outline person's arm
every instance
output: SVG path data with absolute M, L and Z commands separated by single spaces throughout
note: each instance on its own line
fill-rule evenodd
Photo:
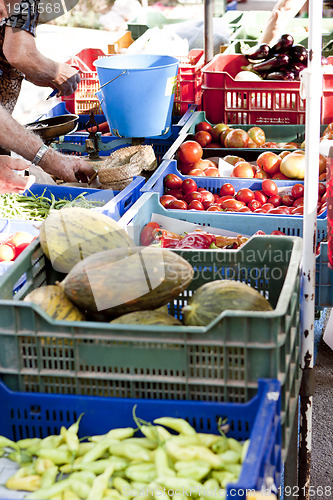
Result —
M 268 19 L 265 27 L 259 41 L 260 44 L 266 43 L 269 45 L 273 45 L 281 35 L 285 33 L 285 27 L 295 16 L 299 12 L 306 2 L 308 0 L 280 0 L 274 7 L 271 14 Z
M 80 78 L 77 70 L 65 63 L 56 62 L 44 56 L 37 48 L 33 35 L 26 31 L 6 26 L 3 47 L 3 52 L 9 64 L 22 72 L 27 80 L 38 86 L 51 87 L 59 90 L 59 95 L 71 95 L 77 88 Z
M 0 146 L 9 151 L 13 151 L 21 156 L 31 162 L 35 157 L 38 151 L 44 143 L 39 136 L 27 130 L 15 120 L 12 117 L 4 108 L 0 106 Z M 75 182 L 78 180 L 75 175 L 77 173 L 83 176 L 81 180 L 89 178 L 95 173 L 94 169 L 86 162 L 78 157 L 70 155 L 64 155 L 49 147 L 40 162 L 39 165 L 44 171 L 68 182 Z

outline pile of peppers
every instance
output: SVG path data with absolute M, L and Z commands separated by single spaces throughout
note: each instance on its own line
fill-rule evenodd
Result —
M 95 435 L 81 440 L 78 436 L 80 418 L 68 428 L 62 427 L 59 434 L 41 438 L 22 439 L 16 442 L 0 435 L 0 452 L 3 456 L 15 461 L 20 465 L 17 472 L 7 480 L 6 487 L 12 490 L 20 490 L 30 492 L 24 497 L 29 500 L 81 500 L 139 500 L 146 496 L 162 500 L 168 500 L 175 494 L 182 500 L 184 496 L 205 494 L 206 500 L 224 500 L 226 485 L 237 481 L 249 444 L 249 440 L 243 444 L 232 438 L 227 438 L 223 431 L 223 426 L 219 428 L 220 434 L 199 433 L 186 421 L 180 418 L 162 417 L 154 420 L 154 425 L 139 419 L 133 414 L 137 427 L 130 427 L 113 429 L 102 435 Z M 141 437 L 134 436 L 140 430 Z

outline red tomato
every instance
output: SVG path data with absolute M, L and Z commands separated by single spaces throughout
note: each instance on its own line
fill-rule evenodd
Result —
M 246 162 L 241 162 L 237 163 L 232 171 L 232 176 L 235 177 L 250 178 L 254 178 L 254 172 L 252 167 L 251 164 L 245 161 Z
M 269 179 L 264 179 L 262 182 L 262 189 L 265 194 L 270 197 L 271 196 L 275 196 L 277 193 L 278 195 L 278 188 L 276 184 L 273 180 Z
M 142 230 L 140 236 L 140 241 L 141 245 L 146 246 L 150 245 L 154 240 L 155 239 L 154 234 L 156 230 L 156 229 L 160 229 L 160 225 L 158 223 L 154 222 L 149 222 L 151 223 L 146 224 Z
M 267 202 L 273 204 L 274 207 L 277 207 L 281 205 L 281 196 L 277 195 L 273 196 L 270 196 L 272 197 L 268 198 Z
M 188 140 L 181 144 L 178 150 L 178 157 L 181 162 L 186 163 L 193 163 L 201 158 L 203 154 L 203 151 L 201 145 L 197 142 L 192 140 Z
M 259 201 L 255 199 L 251 200 L 248 204 L 248 208 L 249 207 L 251 211 L 254 211 L 262 206 L 262 203 Z
M 199 169 L 193 169 L 188 172 L 188 175 L 193 176 L 205 176 L 205 174 L 203 170 Z
M 260 154 L 257 159 L 257 163 L 260 169 L 264 170 L 267 173 L 271 176 L 279 172 L 282 159 L 276 153 L 269 151 L 267 151 Z
M 192 200 L 188 205 L 188 210 L 205 210 L 205 209 L 201 201 L 197 200 Z
M 207 211 L 222 211 L 221 207 L 217 204 L 214 204 L 210 205 L 207 209 Z
M 242 188 L 240 189 L 239 189 L 235 196 L 236 199 L 245 203 L 246 204 L 247 204 L 255 198 L 254 192 L 250 189 L 246 188 Z
M 182 181 L 181 189 L 184 194 L 185 195 L 192 192 L 197 191 L 197 186 L 196 182 L 192 179 L 186 179 Z
M 233 185 L 229 183 L 224 183 L 220 189 L 220 193 L 219 191 L 220 197 L 227 195 L 229 195 L 234 196 L 235 192 L 235 189 Z
M 262 205 L 261 210 L 263 212 L 267 212 L 272 209 L 276 207 L 270 203 L 266 203 Z
M 282 204 L 289 207 L 292 206 L 295 200 L 291 195 L 283 195 L 281 198 L 281 200 Z
M 281 235 L 285 236 L 285 232 L 284 234 L 283 232 L 278 230 L 275 230 L 273 231 L 269 234 L 274 235 Z
M 299 183 L 297 183 L 293 185 L 291 191 L 291 196 L 296 199 L 302 197 L 303 197 L 304 193 L 304 185 Z
M 244 206 L 245 206 L 244 202 L 234 199 L 227 199 L 221 202 L 221 206 L 223 210 L 232 211 L 239 211 L 240 208 Z
M 282 173 L 283 172 L 279 172 L 275 174 L 272 177 L 272 179 L 277 180 L 290 180 L 290 178 L 289 178 Z
M 201 191 L 202 199 L 202 203 L 205 209 L 206 209 L 212 204 L 216 201 L 215 200 L 214 196 L 211 192 L 207 191 Z
M 188 207 L 186 202 L 183 200 L 177 199 L 175 200 L 170 202 L 167 207 L 168 209 L 172 209 L 187 210 Z
M 221 143 L 214 142 L 210 142 L 212 143 L 207 144 L 206 148 L 210 148 L 217 149 L 221 148 Z
M 200 192 L 196 191 L 191 191 L 193 192 L 190 192 L 184 196 L 184 201 L 189 204 L 190 202 L 195 200 L 201 202 L 202 198 L 202 196 Z
M 291 210 L 291 214 L 294 215 L 302 215 L 303 213 L 304 208 L 301 204 L 301 206 L 296 207 Z
M 296 199 L 293 204 L 294 207 L 303 206 L 304 204 L 304 198 L 302 197 L 300 197 Z
M 216 203 L 220 204 L 223 201 L 227 199 L 234 199 L 234 197 L 230 195 L 225 195 L 221 197 L 217 200 L 216 199 Z
M 219 194 L 215 193 L 214 194 L 214 198 L 215 202 L 220 198 Z
M 209 177 L 220 177 L 220 174 L 218 169 L 213 167 L 209 167 L 211 168 L 207 168 L 204 170 L 204 174 Z
M 267 196 L 263 193 L 264 192 L 259 190 L 255 192 L 255 199 L 261 203 L 262 205 L 267 202 Z
M 165 207 L 172 201 L 176 199 L 178 199 L 177 198 L 171 195 L 162 195 L 159 200 L 161 204 Z
M 275 207 L 267 212 L 270 214 L 277 214 L 284 215 L 289 214 L 289 210 L 288 207 L 285 207 L 281 206 L 279 207 Z
M 326 187 L 325 184 L 321 183 L 319 183 L 318 188 L 318 192 L 320 196 L 323 196 L 324 195 L 326 191 Z
M 182 185 L 182 181 L 183 182 L 181 178 L 175 174 L 167 174 L 164 179 L 164 184 L 165 188 L 172 190 L 175 189 L 180 189 Z
M 183 163 L 178 161 L 177 163 L 177 167 L 180 172 L 184 175 L 188 175 L 189 172 L 194 168 L 192 164 Z
M 201 147 L 205 147 L 210 143 L 212 142 L 212 138 L 211 134 L 207 131 L 205 131 L 201 130 L 201 131 L 196 132 L 193 139 L 201 145 Z
M 239 212 L 252 212 L 252 211 L 249 207 L 245 205 L 246 206 L 241 207 L 238 211 Z
M 257 178 L 262 179 L 266 179 L 270 178 L 270 175 L 261 169 L 260 169 L 256 171 L 254 177 Z
M 196 123 L 195 130 L 196 132 L 201 131 L 205 131 L 210 132 L 212 130 L 212 126 L 207 122 L 206 121 L 202 121 L 197 124 Z
M 170 190 L 167 190 L 165 193 L 165 195 L 169 195 L 173 196 L 178 199 L 180 199 L 182 200 L 184 196 L 182 190 L 178 189 L 174 189 Z

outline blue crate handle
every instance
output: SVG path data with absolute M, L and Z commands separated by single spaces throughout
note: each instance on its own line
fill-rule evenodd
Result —
M 192 116 L 193 116 L 197 113 L 196 111 L 197 105 L 195 104 L 191 104 L 185 113 L 178 122 L 177 125 L 177 126 L 181 127 L 185 126 L 186 123 L 187 125 L 187 121 L 192 120 Z
M 144 192 L 140 197 L 127 211 L 121 218 L 118 222 L 124 227 L 128 226 L 132 221 L 139 211 L 152 196 L 154 196 L 154 193 L 150 192 Z
M 159 181 L 161 177 L 164 177 L 164 172 L 166 172 L 167 171 L 172 160 L 164 160 L 164 158 L 162 162 L 160 165 L 155 171 L 153 175 L 147 181 L 144 186 L 144 191 L 146 191 L 153 190 L 155 185 L 157 181 Z
M 200 122 L 201 121 L 207 121 L 205 113 L 205 111 L 197 111 L 193 113 L 192 114 L 192 115 L 186 122 L 182 128 L 180 132 L 180 134 L 182 134 L 187 135 L 194 124 L 196 124 Z
M 113 198 L 100 209 L 99 211 L 113 218 L 118 219 L 123 216 L 126 212 L 139 198 L 141 193 L 141 189 L 145 183 L 145 178 L 141 176 L 136 176 L 133 180 L 128 186 L 121 191 Z
M 163 159 L 169 160 L 173 159 L 180 145 L 186 140 L 186 135 L 188 134 L 183 134 L 182 130 L 181 130 L 177 138 L 173 143 L 164 156 Z

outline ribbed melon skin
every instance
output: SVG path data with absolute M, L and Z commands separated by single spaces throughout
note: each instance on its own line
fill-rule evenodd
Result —
M 142 310 L 140 311 L 135 311 L 121 316 L 111 321 L 111 323 L 141 325 L 163 325 L 161 326 L 175 325 L 182 326 L 182 323 L 176 318 L 168 314 L 161 312 L 153 310 Z
M 72 207 L 59 210 L 54 210 L 41 225 L 39 238 L 44 253 L 52 263 L 53 268 L 57 271 L 64 273 L 68 273 L 76 263 L 88 256 L 100 251 L 132 245 L 130 238 L 117 222 L 105 215 L 91 210 L 77 207 Z
M 78 321 L 85 321 L 85 314 L 79 310 L 68 298 L 61 287 L 56 285 L 49 285 L 47 286 L 43 286 L 34 290 L 27 295 L 24 299 L 25 302 L 31 302 L 37 305 L 53 318 L 57 320 Z
M 188 326 L 206 326 L 225 310 L 267 311 L 271 311 L 272 307 L 267 299 L 261 295 L 258 291 L 242 282 L 230 280 L 217 280 L 205 284 L 198 288 L 187 304 L 182 310 L 183 316 L 183 323 Z
M 110 250 L 94 254 L 75 265 L 63 281 L 62 285 L 68 298 L 80 308 L 85 309 L 90 312 L 102 311 L 104 317 L 112 318 L 134 311 L 155 309 L 167 303 L 181 293 L 189 284 L 193 277 L 194 271 L 192 267 L 185 259 L 168 249 L 149 247 L 136 247 Z

